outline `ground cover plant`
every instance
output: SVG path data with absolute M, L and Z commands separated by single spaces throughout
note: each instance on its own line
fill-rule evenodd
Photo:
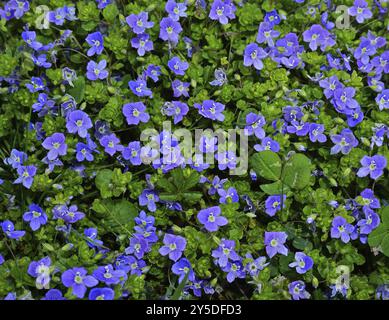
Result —
M 389 101 L 389 3 L 385 0 L 326 1 L 312 0 L 188 0 L 184 2 L 153 0 L 80 0 L 12 0 L 0 2 L 0 299 L 70 300 L 153 299 L 389 299 L 389 181 L 388 177 Z

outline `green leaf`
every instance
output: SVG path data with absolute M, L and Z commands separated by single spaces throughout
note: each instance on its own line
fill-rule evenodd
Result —
M 197 172 L 193 171 L 192 171 L 188 177 L 184 177 L 184 183 L 183 188 L 185 191 L 190 189 L 198 185 L 199 179 L 199 175 Z
M 83 101 L 85 93 L 85 78 L 82 76 L 78 76 L 76 80 L 73 83 L 74 85 L 75 86 L 69 89 L 69 93 L 72 97 L 73 96 L 77 103 L 81 103 Z
M 309 158 L 302 154 L 294 154 L 290 159 L 285 165 L 283 172 L 283 183 L 292 189 L 302 189 L 307 186 L 310 180 L 311 172 L 311 162 Z
M 110 4 L 106 6 L 103 11 L 103 15 L 106 20 L 111 23 L 113 23 L 115 19 L 119 13 L 117 6 L 114 4 Z
M 184 178 L 183 173 L 181 169 L 176 169 L 171 172 L 171 175 L 173 179 L 173 182 L 176 187 L 178 191 L 182 191 L 183 190 L 183 186 L 185 182 L 184 183 Z
M 191 202 L 200 200 L 202 197 L 202 193 L 198 192 L 186 192 L 184 193 L 183 194 L 183 198 L 188 201 Z
M 271 151 L 266 150 L 253 155 L 250 159 L 250 164 L 254 171 L 262 177 L 266 179 L 275 181 L 280 178 L 281 174 L 282 165 L 281 160 L 277 154 Z
M 189 274 L 189 272 L 187 272 L 184 277 L 183 279 L 174 292 L 170 299 L 171 300 L 178 300 L 180 298 L 184 288 L 187 282 Z
M 379 247 L 383 253 L 385 255 L 389 257 L 389 206 L 387 206 L 382 209 L 381 214 L 381 224 L 374 230 L 369 234 L 368 239 L 368 244 L 372 247 L 378 248 Z
M 176 194 L 165 193 L 161 193 L 160 195 L 159 193 L 159 198 L 164 201 L 177 201 L 178 199 L 178 195 Z
M 158 180 L 156 184 L 157 184 L 158 187 L 170 193 L 172 193 L 176 191 L 176 189 L 174 185 L 167 179 L 166 178 L 162 178 Z
M 266 194 L 271 195 L 282 194 L 286 194 L 291 189 L 286 185 L 285 184 L 282 188 L 282 182 L 279 180 L 273 183 L 267 184 L 265 184 L 260 186 L 261 190 L 263 190 Z
M 134 223 L 134 218 L 138 215 L 138 211 L 135 205 L 126 200 L 122 199 L 118 200 L 105 200 L 95 199 L 92 205 L 92 209 L 103 216 L 101 221 L 107 229 L 112 230 L 116 230 L 120 228 L 124 229 L 128 232 L 133 229 Z M 124 227 L 125 224 L 128 227 Z
M 383 208 L 381 214 L 381 219 L 383 224 L 389 227 L 389 206 L 387 206 Z
M 311 250 L 313 246 L 311 242 L 303 238 L 298 237 L 294 239 L 292 243 L 293 247 L 300 250 L 306 250 L 304 249 Z
M 113 171 L 112 171 L 108 169 L 104 169 L 100 171 L 99 171 L 97 175 L 96 174 L 95 182 L 96 186 L 100 191 L 102 198 L 107 198 L 112 197 L 113 193 L 112 192 L 112 181 Z
M 382 223 L 381 225 L 370 233 L 368 237 L 368 243 L 371 247 L 380 248 L 384 255 L 388 256 L 389 258 L 389 225 Z

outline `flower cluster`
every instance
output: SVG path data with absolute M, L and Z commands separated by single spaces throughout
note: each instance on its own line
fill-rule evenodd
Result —
M 91 300 L 184 298 L 241 299 L 389 299 L 387 257 L 389 253 L 389 186 L 388 182 L 389 138 L 389 39 L 389 9 L 386 0 L 316 1 L 201 0 L 131 1 L 124 4 L 113 0 L 75 1 L 8 0 L 0 4 L 0 158 L 0 299 L 21 299 L 62 300 L 85 299 Z M 338 5 L 346 6 L 344 24 L 340 26 Z

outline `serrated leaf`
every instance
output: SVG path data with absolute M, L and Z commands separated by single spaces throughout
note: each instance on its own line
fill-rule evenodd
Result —
M 158 187 L 169 193 L 172 193 L 176 191 L 176 189 L 175 185 L 168 180 L 169 179 L 163 178 L 161 179 L 159 179 L 156 184 L 157 184 Z
M 173 182 L 177 189 L 177 190 L 182 191 L 184 183 L 184 178 L 183 173 L 181 169 L 176 169 L 171 172 L 172 179 L 173 177 Z
M 198 185 L 199 181 L 199 175 L 198 173 L 193 171 L 189 176 L 190 177 L 184 178 L 184 182 L 183 189 L 186 190 L 184 191 L 189 190 L 197 185 Z
M 267 180 L 271 180 L 275 181 L 279 179 L 281 175 L 282 165 L 280 157 L 275 153 L 271 151 L 266 150 L 255 154 L 250 158 L 250 162 L 251 166 L 256 173 Z

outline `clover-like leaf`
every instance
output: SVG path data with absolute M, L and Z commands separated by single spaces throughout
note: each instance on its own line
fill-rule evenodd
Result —
M 269 195 L 284 194 L 291 190 L 290 189 L 287 185 L 283 184 L 279 179 L 278 181 L 268 184 L 266 184 L 260 185 L 260 188 L 267 194 Z
M 379 248 L 382 252 L 385 255 L 389 257 L 389 226 L 382 223 L 380 226 L 379 226 L 369 234 L 368 239 L 368 244 L 373 248 Z
M 95 199 L 92 205 L 92 210 L 100 214 L 102 224 L 109 230 L 114 231 L 119 231 L 123 232 L 122 228 L 123 229 L 128 232 L 131 231 L 134 225 L 134 218 L 138 215 L 138 211 L 135 205 L 128 201 L 124 199 L 116 200 L 105 200 Z
M 294 154 L 285 165 L 283 170 L 282 179 L 283 183 L 292 189 L 302 189 L 308 185 L 310 180 L 311 172 L 311 162 L 309 158 L 302 154 Z
M 382 251 L 384 255 L 389 256 L 389 206 L 387 206 L 382 209 L 381 214 L 381 224 L 369 234 L 368 239 L 368 243 L 371 247 L 378 248 Z
M 275 181 L 279 179 L 281 175 L 282 163 L 280 157 L 275 153 L 271 151 L 266 150 L 253 155 L 250 159 L 251 166 L 256 173 L 265 179 Z
M 85 78 L 82 76 L 78 76 L 76 80 L 73 81 L 73 85 L 75 86 L 69 89 L 69 93 L 75 100 L 78 103 L 82 102 L 84 98 L 85 92 Z

